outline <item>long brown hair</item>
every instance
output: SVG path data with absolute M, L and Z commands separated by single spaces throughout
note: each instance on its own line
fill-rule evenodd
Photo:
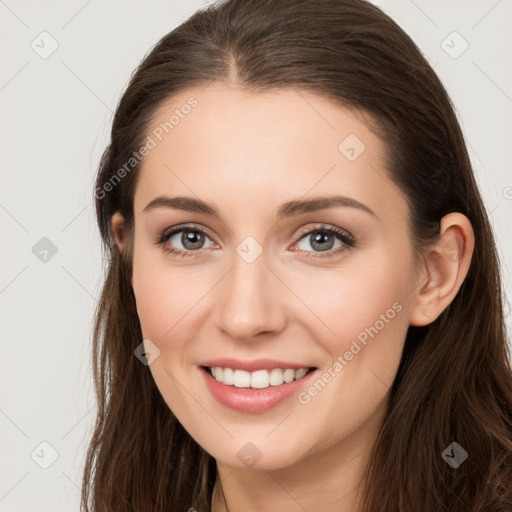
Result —
M 82 506 L 84 511 L 209 511 L 216 472 L 215 460 L 192 439 L 163 400 L 148 368 L 133 355 L 142 338 L 131 282 L 131 247 L 121 254 L 113 243 L 110 221 L 114 212 L 121 211 L 132 234 L 134 193 L 139 163 L 120 176 L 119 171 L 146 139 L 152 117 L 163 101 L 190 87 L 225 81 L 254 93 L 289 87 L 311 92 L 366 114 L 387 148 L 387 171 L 409 202 L 411 236 L 417 251 L 438 238 L 441 217 L 452 211 L 462 212 L 471 220 L 476 243 L 469 272 L 454 300 L 434 322 L 424 327 L 409 327 L 400 365 L 391 389 L 388 409 L 364 478 L 363 507 L 364 512 L 512 511 L 512 373 L 503 315 L 503 300 L 499 264 L 493 234 L 475 180 L 463 135 L 446 90 L 413 41 L 397 24 L 376 7 L 362 0 L 229 0 L 199 11 L 160 40 L 135 71 L 118 105 L 113 122 L 111 140 L 101 159 L 94 194 L 106 265 L 106 276 L 96 315 L 92 352 L 93 375 L 98 406 L 96 423 L 87 454 L 82 487 Z M 442 451 L 454 441 L 468 452 L 468 459 L 455 469 L 442 458 Z

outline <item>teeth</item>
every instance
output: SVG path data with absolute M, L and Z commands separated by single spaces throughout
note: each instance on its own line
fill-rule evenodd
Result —
M 226 385 L 234 385 L 235 387 L 246 388 L 264 389 L 270 386 L 277 386 L 285 383 L 289 383 L 304 377 L 310 368 L 302 368 L 297 370 L 291 369 L 281 369 L 277 368 L 269 370 L 260 370 L 252 372 L 236 369 L 217 367 L 211 367 L 210 370 L 213 377 L 218 381 Z
M 233 385 L 234 383 L 234 371 L 230 368 L 225 368 L 223 371 L 222 382 L 227 385 Z

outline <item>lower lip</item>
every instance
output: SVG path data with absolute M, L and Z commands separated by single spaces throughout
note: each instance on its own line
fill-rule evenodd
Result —
M 315 375 L 316 371 L 315 369 L 302 378 L 289 383 L 284 383 L 278 386 L 270 386 L 264 389 L 242 388 L 224 384 L 216 380 L 209 372 L 200 366 L 200 371 L 204 376 L 206 384 L 210 392 L 220 403 L 229 408 L 241 412 L 257 413 L 266 411 L 278 405 L 301 390 L 311 379 Z

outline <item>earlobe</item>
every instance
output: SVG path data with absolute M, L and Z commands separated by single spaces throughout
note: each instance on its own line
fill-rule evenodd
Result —
M 441 221 L 440 234 L 438 241 L 424 256 L 423 261 L 422 277 L 416 285 L 415 295 L 409 316 L 409 325 L 423 326 L 433 322 L 452 301 L 458 292 L 469 270 L 474 247 L 474 236 L 472 227 L 468 218 L 461 213 L 455 212 L 445 215 Z

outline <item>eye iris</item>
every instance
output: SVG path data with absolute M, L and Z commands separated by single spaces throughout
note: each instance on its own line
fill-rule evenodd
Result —
M 184 247 L 191 250 L 200 248 L 204 242 L 204 234 L 196 231 L 184 231 L 181 238 L 181 241 Z M 193 245 L 189 245 L 189 243 L 192 244 Z
M 312 247 L 321 251 L 331 249 L 334 241 L 334 237 L 330 234 L 325 233 L 320 231 L 315 231 L 310 235 L 312 240 Z M 321 245 L 321 241 L 325 243 L 326 240 L 331 242 L 328 247 Z M 316 244 L 320 244 L 319 246 L 315 247 Z

